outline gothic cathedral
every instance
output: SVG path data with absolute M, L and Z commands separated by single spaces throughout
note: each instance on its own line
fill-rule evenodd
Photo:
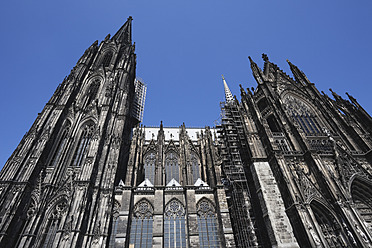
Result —
M 189 128 L 182 124 L 179 128 L 165 126 L 147 127 L 141 124 L 146 93 L 146 84 L 136 76 L 136 63 L 135 46 L 131 39 L 132 18 L 130 17 L 113 37 L 107 36 L 99 45 L 97 40 L 85 52 L 69 75 L 64 79 L 0 172 L 0 247 L 114 247 L 137 248 L 142 247 L 173 248 L 269 247 L 372 247 L 372 119 L 353 97 L 348 95 L 349 100 L 344 99 L 331 90 L 333 98 L 319 91 L 297 67 L 288 61 L 293 77 L 288 76 L 263 54 L 264 66 L 262 70 L 250 57 L 251 68 L 258 85 L 250 90 L 241 87 L 241 101 L 233 96 L 223 76 L 222 81 L 225 91 L 225 102 L 221 103 L 221 121 L 216 127 Z

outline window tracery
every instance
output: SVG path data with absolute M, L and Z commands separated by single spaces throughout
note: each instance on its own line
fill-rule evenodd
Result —
M 73 166 L 81 166 L 85 159 L 87 151 L 92 139 L 95 129 L 95 125 L 91 123 L 88 123 L 83 126 L 77 148 L 73 157 L 72 167 Z
M 46 226 L 44 235 L 41 247 L 45 248 L 49 248 L 54 247 L 53 243 L 61 221 L 62 215 L 66 212 L 67 208 L 67 202 L 64 198 L 63 200 L 56 204 L 53 209 L 48 220 L 47 226 Z
M 145 156 L 144 162 L 145 178 L 150 179 L 148 180 L 152 183 L 154 183 L 155 166 L 156 158 L 155 153 L 153 152 L 151 152 L 146 155 Z
M 220 247 L 219 241 L 217 220 L 214 206 L 208 199 L 203 199 L 197 204 L 198 223 L 199 239 L 200 243 L 200 247 L 205 247 L 205 248 L 209 247 L 214 248 Z
M 102 81 L 98 78 L 95 78 L 91 84 L 90 85 L 87 92 L 87 96 L 88 100 L 87 101 L 87 105 L 89 105 L 97 96 L 98 92 L 101 82 Z
M 166 178 L 167 182 L 174 178 L 177 182 L 180 182 L 179 167 L 178 161 L 178 157 L 173 150 L 170 152 L 166 154 L 165 162 Z
M 372 232 L 372 186 L 368 183 L 363 182 L 363 181 L 358 178 L 355 178 L 351 186 L 351 192 L 354 205 L 357 211 L 364 221 L 369 231 Z
M 146 200 L 142 200 L 136 204 L 133 211 L 133 215 L 131 228 L 129 245 L 134 248 L 141 247 L 149 248 L 152 247 L 153 225 L 153 208 L 150 203 Z
M 315 201 L 312 201 L 310 205 L 312 210 L 319 225 L 321 229 L 323 236 L 327 243 L 329 247 L 350 247 L 350 246 L 347 242 L 348 239 L 345 236 L 342 231 L 341 227 L 337 222 L 334 216 L 319 203 Z
M 298 123 L 301 128 L 306 134 L 317 133 L 321 133 L 322 128 L 321 127 L 319 123 L 317 115 L 315 113 L 307 104 L 291 95 L 288 95 L 284 100 L 285 105 L 289 115 L 293 117 L 294 120 Z
M 105 54 L 102 61 L 104 67 L 108 67 L 109 66 L 113 56 L 113 52 L 111 51 L 109 51 L 106 53 Z
M 59 162 L 64 150 L 66 144 L 68 140 L 68 135 L 70 128 L 70 123 L 68 123 L 64 128 L 60 137 L 53 156 L 49 164 L 50 166 L 55 167 L 58 163 Z
M 186 226 L 185 217 L 186 212 L 184 207 L 180 201 L 176 199 L 173 199 L 167 204 L 165 208 L 164 223 L 164 247 L 172 247 L 176 248 L 181 247 L 186 247 L 186 234 L 185 230 Z

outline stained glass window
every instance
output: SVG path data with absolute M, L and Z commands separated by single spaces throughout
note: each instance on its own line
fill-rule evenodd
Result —
M 130 234 L 129 247 L 138 248 L 148 248 L 152 247 L 153 227 L 153 208 L 150 203 L 146 200 L 142 200 L 136 204 L 134 208 Z
M 178 157 L 173 151 L 166 154 L 165 163 L 166 177 L 166 181 L 168 182 L 174 178 L 177 182 L 180 182 L 178 158 Z
M 173 248 L 186 247 L 186 233 L 185 229 L 186 225 L 185 214 L 185 209 L 181 202 L 176 199 L 173 199 L 166 205 L 164 219 L 164 247 L 169 248 Z
M 84 125 L 81 133 L 77 148 L 73 157 L 72 167 L 73 166 L 81 166 L 86 156 L 87 151 L 91 141 L 95 128 L 95 126 L 91 123 Z
M 145 156 L 144 163 L 145 174 L 145 178 L 149 179 L 150 182 L 154 184 L 155 165 L 156 157 L 154 152 L 151 152 Z
M 307 133 L 320 133 L 322 129 L 317 119 L 318 118 L 314 111 L 305 103 L 302 101 L 290 95 L 285 98 L 284 103 L 286 104 L 287 110 L 289 113 L 299 125 L 304 132 Z
M 198 227 L 199 235 L 200 247 L 208 247 L 212 248 L 216 247 L 220 247 L 218 232 L 218 225 L 216 217 L 215 209 L 210 201 L 206 199 L 202 199 L 197 205 L 198 221 Z

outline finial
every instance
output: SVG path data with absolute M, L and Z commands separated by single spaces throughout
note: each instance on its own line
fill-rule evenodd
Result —
M 225 80 L 223 73 L 222 75 L 221 75 L 223 80 Z
M 160 128 L 163 129 L 163 122 L 161 120 Z
M 131 15 L 130 17 L 129 15 L 128 20 L 132 21 L 133 19 Z
M 263 52 L 262 57 L 265 62 L 268 62 L 269 60 L 268 56 L 266 56 L 268 55 L 264 53 Z

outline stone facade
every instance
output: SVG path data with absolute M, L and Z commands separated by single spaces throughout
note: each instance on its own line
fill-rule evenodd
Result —
M 221 103 L 222 119 L 216 127 L 188 128 L 183 124 L 179 127 L 148 127 L 141 125 L 146 89 L 146 85 L 135 77 L 136 57 L 131 38 L 131 17 L 112 38 L 108 35 L 100 44 L 96 41 L 85 52 L 71 72 L 59 86 L 5 165 L 0 174 L 0 247 L 242 247 L 372 247 L 372 118 L 351 95 L 347 101 L 332 91 L 333 99 L 318 90 L 298 68 L 288 61 L 294 78 L 287 75 L 264 54 L 264 69 L 260 69 L 250 58 L 251 68 L 258 85 L 250 90 L 241 88 L 241 102 L 234 98 L 223 77 L 226 101 Z

